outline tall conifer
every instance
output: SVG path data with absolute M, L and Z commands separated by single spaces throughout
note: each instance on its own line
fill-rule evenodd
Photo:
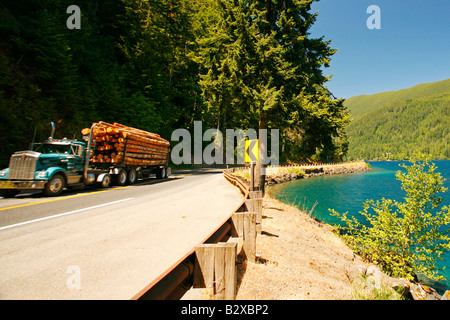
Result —
M 322 38 L 311 38 L 309 31 L 316 19 L 317 13 L 310 13 L 312 0 L 305 1 L 287 0 L 217 0 L 217 5 L 220 13 L 211 33 L 199 41 L 201 48 L 198 55 L 205 68 L 201 82 L 204 97 L 211 108 L 216 105 L 218 115 L 228 120 L 233 126 L 290 128 L 302 133 L 298 142 L 302 144 L 301 150 L 305 158 L 314 156 L 318 160 L 335 160 L 342 157 L 346 148 L 346 138 L 343 130 L 349 119 L 342 100 L 335 100 L 323 84 L 330 79 L 323 74 L 322 68 L 328 66 L 331 56 L 337 51 L 330 48 L 330 41 L 326 41 Z

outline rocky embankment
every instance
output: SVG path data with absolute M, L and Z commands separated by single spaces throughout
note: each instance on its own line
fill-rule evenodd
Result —
M 353 173 L 371 171 L 370 165 L 363 161 L 358 161 L 356 162 L 352 162 L 333 164 L 306 165 L 300 166 L 286 166 L 270 167 L 266 168 L 266 185 L 271 185 L 285 182 L 298 179 L 304 179 L 317 176 Z

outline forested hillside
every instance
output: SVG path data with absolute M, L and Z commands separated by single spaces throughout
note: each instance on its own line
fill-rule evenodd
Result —
M 386 160 L 387 159 L 396 160 L 409 159 L 418 151 L 428 154 L 434 159 L 450 159 L 450 89 L 449 92 L 420 98 L 394 101 L 365 114 L 352 122 L 347 131 L 350 143 L 348 158 L 353 159 Z
M 282 158 L 295 161 L 308 160 L 335 161 L 341 159 L 347 150 L 347 141 L 344 129 L 348 122 L 348 114 L 341 100 L 334 99 L 324 85 L 329 78 L 323 72 L 335 51 L 328 40 L 310 38 L 308 31 L 317 18 L 311 11 L 311 1 L 157 0 L 140 1 L 136 0 L 21 0 L 1 2 L 0 13 L 0 166 L 6 166 L 11 152 L 27 148 L 32 139 L 43 140 L 49 133 L 49 121 L 55 121 L 57 137 L 80 138 L 79 130 L 97 121 L 117 122 L 157 133 L 169 140 L 173 130 L 179 128 L 192 129 L 193 120 L 203 120 L 203 130 L 210 128 L 281 128 Z M 69 30 L 66 25 L 68 17 L 67 6 L 77 4 L 81 10 L 81 29 Z
M 370 95 L 362 95 L 353 97 L 346 100 L 345 104 L 350 111 L 352 119 L 356 119 L 389 103 L 407 99 L 412 99 L 431 96 L 442 93 L 446 93 L 450 92 L 450 79 L 429 83 L 420 84 L 413 87 L 396 91 L 391 91 Z

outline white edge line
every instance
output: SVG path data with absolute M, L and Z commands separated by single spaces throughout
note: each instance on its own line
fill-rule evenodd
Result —
M 37 219 L 27 221 L 15 224 L 2 227 L 0 227 L 0 231 L 3 230 L 15 227 L 32 223 L 46 220 L 71 214 L 89 210 L 114 204 L 135 199 L 133 198 L 128 198 L 126 199 L 119 200 L 112 202 L 106 203 L 90 207 L 76 210 L 59 214 L 45 217 Z

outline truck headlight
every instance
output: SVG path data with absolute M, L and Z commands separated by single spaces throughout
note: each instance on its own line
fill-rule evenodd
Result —
M 5 177 L 7 174 L 8 173 L 4 170 L 1 170 L 0 173 L 0 177 Z
M 47 172 L 45 171 L 40 171 L 37 175 L 38 178 L 46 178 L 47 176 Z

